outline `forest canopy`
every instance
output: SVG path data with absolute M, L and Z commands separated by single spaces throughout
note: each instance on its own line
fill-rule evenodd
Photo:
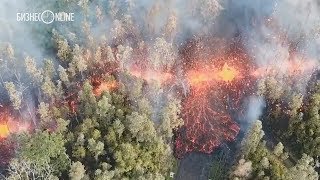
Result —
M 0 48 L 0 179 L 17 180 L 55 180 L 59 179 L 86 180 L 130 179 L 137 180 L 190 179 L 194 177 L 208 179 L 227 179 L 242 180 L 261 179 L 292 180 L 296 179 L 319 180 L 320 128 L 319 30 L 319 4 L 312 0 L 307 3 L 287 0 L 264 2 L 260 0 L 237 1 L 217 0 L 150 0 L 70 0 L 44 1 L 26 0 L 22 2 L 3 0 L 0 9 Z M 12 20 L 12 13 L 39 12 L 46 10 L 54 12 L 74 13 L 74 21 L 53 21 L 49 23 Z M 200 169 L 187 167 L 183 162 L 189 159 Z M 205 160 L 192 160 L 191 155 L 209 157 Z

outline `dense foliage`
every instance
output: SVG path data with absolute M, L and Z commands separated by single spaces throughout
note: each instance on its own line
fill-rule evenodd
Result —
M 215 0 L 191 0 L 187 3 L 188 11 L 176 13 L 169 11 L 167 5 L 175 3 L 169 0 L 160 1 L 145 9 L 140 5 L 142 1 L 90 0 L 46 0 L 42 1 L 26 0 L 28 11 L 44 8 L 64 12 L 78 12 L 76 21 L 64 24 L 54 23 L 46 26 L 30 23 L 33 39 L 32 44 L 22 45 L 27 48 L 32 45 L 42 48 L 26 52 L 20 50 L 19 42 L 0 41 L 0 94 L 1 100 L 0 111 L 8 107 L 10 118 L 27 125 L 20 125 L 7 139 L 0 139 L 0 178 L 15 180 L 55 180 L 59 179 L 86 180 L 92 179 L 101 180 L 115 179 L 152 180 L 168 179 L 177 164 L 172 151 L 175 130 L 183 125 L 180 100 L 171 92 L 178 91 L 179 96 L 185 97 L 189 90 L 184 85 L 181 67 L 177 61 L 181 43 L 187 34 L 198 33 L 200 37 L 194 37 L 196 42 L 208 36 L 216 16 L 223 7 Z M 259 79 L 257 96 L 264 98 L 265 104 L 259 120 L 250 123 L 242 142 L 230 145 L 239 147 L 233 164 L 230 169 L 231 160 L 222 153 L 213 158 L 209 176 L 213 179 L 236 179 L 314 180 L 319 179 L 320 133 L 320 84 L 318 75 L 314 74 L 314 78 L 294 79 L 288 76 L 281 77 L 269 76 Z M 184 86 L 177 91 L 173 86 L 162 86 L 168 80 L 155 73 L 161 70 L 165 72 L 177 71 L 177 84 Z M 154 70 L 145 77 L 133 70 L 140 69 Z M 218 54 L 227 51 L 223 45 Z M 0 22 L 4 27 L 10 29 L 10 25 Z M 197 51 L 202 50 L 204 45 L 200 43 Z M 233 47 L 238 37 L 232 38 Z M 228 96 L 227 107 L 232 103 Z M 208 58 L 207 54 L 196 58 Z M 11 31 L 0 36 L 9 36 Z M 181 27 L 188 29 L 181 33 Z M 183 13 L 191 16 L 180 17 Z M 164 18 L 158 14 L 165 14 Z

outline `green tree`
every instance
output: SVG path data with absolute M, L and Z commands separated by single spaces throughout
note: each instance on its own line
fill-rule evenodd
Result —
M 32 77 L 33 81 L 37 83 L 41 83 L 43 79 L 43 77 L 41 69 L 37 68 L 37 66 L 34 59 L 28 56 L 25 59 L 25 64 L 27 73 Z
M 80 73 L 84 72 L 87 68 L 87 63 L 84 58 L 82 52 L 82 50 L 79 45 L 75 45 L 74 50 L 73 48 L 73 53 L 72 62 L 76 68 Z
M 57 54 L 58 58 L 62 60 L 62 61 L 66 61 L 66 62 L 70 61 L 71 53 L 71 49 L 69 45 L 67 40 L 65 39 L 61 39 L 57 40 L 57 47 L 58 51 Z
M 141 115 L 136 112 L 131 113 L 133 114 L 127 116 L 126 119 L 126 123 L 124 124 L 128 130 L 129 130 L 132 135 L 133 138 L 137 138 L 135 139 L 139 142 L 149 141 L 153 141 L 156 136 L 156 133 L 153 122 L 152 121 L 148 119 L 146 115 Z
M 11 60 L 13 60 L 15 56 L 15 52 L 13 47 L 12 44 L 8 43 L 6 47 L 5 55 Z
M 230 178 L 234 180 L 239 179 L 237 180 L 242 180 L 249 179 L 251 177 L 252 169 L 252 162 L 248 161 L 247 161 L 244 159 L 240 159 L 238 163 L 235 168 L 235 169 L 231 175 L 231 177 Z
M 304 111 L 300 113 L 293 117 L 289 123 L 288 134 L 288 138 L 291 143 L 293 147 L 301 147 L 299 148 L 295 148 L 299 154 L 306 153 L 314 157 L 319 156 L 320 154 L 320 132 L 319 128 L 320 128 L 319 124 L 320 120 L 320 85 L 319 81 L 312 86 L 312 90 L 307 98 L 307 102 L 304 107 Z
M 170 140 L 173 136 L 173 130 L 183 125 L 183 121 L 180 116 L 180 112 L 181 106 L 179 101 L 177 100 L 172 100 L 163 108 L 162 113 L 162 115 L 160 129 L 161 132 L 165 138 Z
M 258 120 L 252 124 L 252 126 L 247 133 L 246 136 L 242 142 L 241 141 L 242 148 L 241 148 L 243 153 L 247 158 L 250 153 L 254 153 L 256 151 L 259 144 L 264 135 L 264 133 L 262 129 L 262 122 Z
M 81 162 L 77 161 L 78 162 L 73 162 L 70 167 L 69 174 L 70 179 L 73 180 L 80 180 L 84 178 L 85 176 L 85 168 L 83 164 Z
M 280 142 L 274 147 L 274 151 L 273 152 L 276 156 L 280 157 L 283 153 L 284 147 L 282 143 Z
M 48 97 L 53 97 L 56 93 L 56 89 L 55 85 L 52 81 L 51 78 L 46 76 L 44 79 L 43 84 L 42 82 L 41 88 L 42 92 Z
M 90 151 L 93 155 L 93 158 L 94 156 L 97 161 L 98 159 L 98 157 L 104 153 L 104 143 L 100 141 L 97 141 L 91 138 L 89 139 L 88 140 L 88 147 L 89 153 Z
M 81 103 L 80 110 L 85 117 L 92 117 L 94 114 L 96 110 L 96 98 L 92 91 L 92 87 L 88 81 L 86 81 L 83 86 L 83 90 L 79 92 L 79 95 Z
M 54 77 L 55 73 L 55 68 L 52 60 L 46 59 L 44 60 L 44 64 L 43 71 L 44 77 L 46 77 L 50 78 L 50 79 Z
M 115 174 L 116 174 L 115 170 L 111 170 L 112 166 L 107 163 L 102 163 L 101 166 L 101 168 L 96 170 L 95 173 L 95 178 L 93 179 L 98 180 L 113 180 L 115 178 Z
M 160 67 L 170 69 L 174 63 L 175 61 L 175 52 L 172 43 L 168 43 L 164 38 L 156 38 L 153 48 L 150 53 L 150 62 L 153 68 L 154 67 L 155 69 L 162 68 Z
M 50 165 L 49 164 L 39 165 L 32 161 L 27 160 L 23 159 L 18 159 L 16 158 L 12 160 L 8 169 L 8 175 L 7 179 L 10 180 L 37 180 L 35 179 L 44 180 L 56 180 L 60 179 L 58 177 L 54 175 L 54 171 Z
M 294 167 L 290 168 L 287 174 L 287 179 L 290 180 L 300 179 L 309 180 L 318 180 L 319 178 L 317 171 L 315 171 L 313 163 L 314 163 L 314 159 L 309 156 L 305 154 L 304 153 L 301 159 L 300 159 Z
M 62 82 L 67 83 L 69 82 L 69 77 L 66 69 L 64 68 L 60 65 L 59 64 L 58 70 L 59 74 L 59 78 L 60 78 Z
M 63 135 L 56 133 L 50 133 L 46 131 L 42 132 L 37 132 L 31 135 L 27 134 L 22 135 L 18 137 L 19 146 L 17 158 L 21 158 L 36 164 L 40 166 L 44 166 L 49 164 L 55 173 L 59 175 L 63 170 L 66 170 L 69 165 L 69 159 L 66 153 L 66 150 L 64 146 L 65 142 Z
M 42 102 L 40 102 L 38 110 L 38 114 L 39 112 L 42 127 L 46 127 L 48 124 L 52 119 L 52 118 L 49 108 L 49 104 Z
M 15 108 L 13 109 L 19 110 L 21 106 L 21 103 L 22 93 L 16 90 L 16 87 L 14 83 L 12 82 L 5 82 L 5 87 L 9 95 L 10 99 L 11 102 L 13 107 Z

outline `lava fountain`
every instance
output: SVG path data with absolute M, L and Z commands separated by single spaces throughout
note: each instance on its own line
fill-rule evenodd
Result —
M 183 157 L 186 153 L 195 151 L 207 153 L 211 153 L 216 148 L 224 141 L 233 141 L 239 132 L 240 129 L 238 124 L 234 121 L 232 119 L 228 112 L 228 100 L 229 88 L 231 88 L 227 85 L 232 83 L 240 78 L 239 72 L 236 68 L 225 63 L 221 68 L 218 68 L 213 65 L 206 66 L 202 69 L 191 70 L 187 73 L 187 77 L 190 87 L 190 92 L 183 102 L 182 116 L 184 120 L 184 126 L 180 128 L 176 134 L 175 149 L 175 155 L 179 158 Z
M 246 53 L 242 46 L 232 46 L 228 51 L 211 55 L 210 47 L 205 47 L 209 49 L 197 49 L 198 45 L 192 43 L 182 50 L 182 57 L 187 62 L 184 66 L 185 78 L 187 83 L 186 87 L 189 87 L 188 92 L 182 99 L 182 104 L 181 115 L 184 121 L 184 125 L 175 131 L 175 157 L 182 158 L 188 153 L 192 152 L 211 153 L 223 143 L 234 141 L 240 131 L 240 126 L 236 121 L 245 117 L 246 98 L 253 94 L 257 78 L 250 73 L 256 70 L 252 59 Z M 207 54 L 202 59 L 201 54 Z
M 229 64 L 225 63 L 222 68 L 222 70 L 218 72 L 218 75 L 221 79 L 222 80 L 226 82 L 230 82 L 235 79 L 238 74 L 238 71 L 234 68 L 227 65 Z

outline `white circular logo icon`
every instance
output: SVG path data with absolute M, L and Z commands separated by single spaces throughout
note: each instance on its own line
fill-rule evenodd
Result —
M 53 12 L 49 10 L 44 10 L 46 11 L 42 12 L 41 17 L 42 22 L 46 24 L 51 24 L 54 20 L 54 14 Z

